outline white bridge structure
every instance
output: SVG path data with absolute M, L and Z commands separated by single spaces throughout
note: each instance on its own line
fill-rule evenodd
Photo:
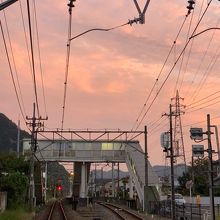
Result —
M 88 178 L 91 163 L 126 163 L 130 175 L 129 182 L 129 192 L 130 198 L 133 198 L 133 188 L 135 188 L 141 205 L 144 208 L 147 201 L 156 199 L 158 194 L 156 189 L 159 185 L 159 181 L 158 176 L 154 173 L 148 160 L 146 161 L 146 155 L 141 146 L 138 140 L 133 140 L 138 136 L 145 134 L 146 136 L 146 132 L 133 132 L 134 137 L 129 139 L 128 137 L 130 133 L 122 131 L 76 131 L 61 131 L 46 131 L 53 135 L 51 139 L 38 140 L 37 143 L 38 147 L 35 153 L 36 157 L 40 160 L 44 161 L 74 162 L 74 172 L 80 174 L 77 179 L 74 175 L 76 189 L 78 186 L 78 193 L 80 198 L 87 198 L 88 188 Z M 23 140 L 23 150 L 26 155 L 31 152 L 31 144 L 30 140 Z M 71 135 L 71 138 L 65 138 L 65 134 Z M 85 134 L 90 137 L 85 138 L 81 133 Z M 54 136 L 58 134 L 59 140 Z M 145 178 L 147 173 L 147 179 Z

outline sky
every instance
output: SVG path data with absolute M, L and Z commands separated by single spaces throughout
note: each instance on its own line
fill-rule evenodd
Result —
M 181 104 L 185 105 L 185 113 L 181 117 L 185 151 L 187 162 L 191 161 L 191 150 L 193 142 L 190 138 L 189 127 L 201 127 L 207 129 L 206 120 L 207 114 L 211 114 L 211 124 L 219 125 L 220 116 L 219 109 L 220 103 L 219 76 L 220 30 L 211 30 L 191 39 L 181 57 L 180 55 L 203 13 L 203 17 L 194 33 L 198 33 L 208 28 L 219 27 L 220 2 L 213 0 L 207 9 L 208 0 L 197 0 L 193 11 L 186 17 L 188 1 L 177 0 L 169 1 L 162 0 L 158 1 L 151 1 L 145 15 L 145 24 L 137 24 L 129 25 L 107 32 L 93 31 L 71 41 L 70 50 L 64 123 L 64 129 L 112 129 L 131 130 L 138 125 L 137 130 L 143 130 L 146 124 L 148 128 L 148 142 L 149 160 L 153 165 L 165 163 L 165 158 L 160 143 L 160 134 L 169 130 L 168 118 L 162 115 L 169 112 L 169 106 L 178 89 L 181 98 Z M 36 75 L 36 81 L 40 115 L 44 117 L 48 116 L 45 126 L 50 129 L 61 128 L 63 103 L 69 16 L 67 5 L 68 1 L 52 0 L 30 1 L 30 7 Z M 8 50 L 11 67 L 19 97 L 24 105 L 23 110 L 28 117 L 32 116 L 34 97 L 33 75 L 30 66 L 25 38 L 25 35 L 30 49 L 26 1 L 20 0 L 3 11 L 0 11 L 0 17 Z M 94 0 L 74 1 L 75 6 L 72 11 L 71 37 L 93 28 L 111 28 L 125 23 L 139 16 L 133 0 L 102 1 Z M 4 45 L 3 37 L 1 32 L 0 49 L 0 101 L 0 111 L 16 123 L 20 118 L 22 129 L 28 130 L 21 114 L 17 100 Z M 40 67 L 38 48 L 39 43 L 43 81 L 43 88 Z M 142 0 L 137 2 L 142 9 L 147 1 Z M 213 135 L 213 148 L 216 149 L 215 136 Z M 171 51 L 166 63 L 165 62 L 170 50 Z M 180 32 L 180 30 L 185 18 L 185 22 Z M 23 21 L 25 25 L 26 33 L 23 27 Z M 203 145 L 208 145 L 204 140 Z M 10 49 L 11 43 L 13 54 Z M 143 138 L 139 141 L 143 142 Z M 148 99 L 151 90 L 151 95 Z

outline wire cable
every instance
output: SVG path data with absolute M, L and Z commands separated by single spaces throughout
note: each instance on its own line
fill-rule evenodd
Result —
M 17 82 L 18 90 L 20 97 L 22 107 L 24 111 L 25 116 L 26 115 L 25 104 L 24 106 L 23 96 L 21 90 L 20 81 L 18 75 L 17 67 L 16 64 L 13 50 L 11 42 L 11 38 L 10 37 L 8 25 L 6 15 L 5 10 L 3 10 L 4 17 L 6 28 L 9 44 L 10 49 L 12 58 L 13 66 L 14 66 L 14 70 Z
M 197 109 L 189 111 L 186 111 L 186 113 L 191 113 L 196 111 L 201 110 L 203 109 L 217 104 L 220 103 L 220 101 L 215 102 L 210 104 Z
M 141 109 L 136 120 L 135 121 L 135 122 L 132 127 L 131 131 L 133 131 L 135 128 L 136 130 L 139 129 L 134 127 L 138 124 L 138 123 L 141 116 L 144 111 L 145 108 L 155 88 L 157 83 L 158 83 L 160 77 L 167 62 L 171 54 L 171 53 L 175 47 L 176 42 L 182 30 L 188 16 L 189 15 L 186 15 L 182 24 L 177 34 L 169 51 L 167 56 L 166 57 L 162 67 L 160 70 L 160 71 L 150 91 L 150 92 L 147 97 L 144 103 L 144 104 Z
M 220 93 L 220 89 L 219 91 L 213 93 L 197 101 L 193 102 L 186 106 L 188 107 L 192 105 L 196 104 L 210 97 L 212 97 L 212 96 L 217 94 Z
M 194 39 L 192 39 L 192 41 L 189 52 L 187 62 L 185 68 L 184 75 L 185 75 L 188 65 L 189 59 L 191 52 L 194 42 Z M 205 0 L 203 0 L 201 5 L 198 17 L 198 21 L 196 22 L 199 22 L 200 17 L 202 13 L 202 10 L 204 3 Z M 180 91 L 183 83 L 183 79 L 182 78 L 180 89 L 179 89 Z M 194 9 L 193 11 L 193 16 L 194 14 Z
M 69 68 L 70 50 L 71 41 L 87 33 L 94 31 L 105 31 L 105 32 L 117 29 L 127 25 L 132 25 L 133 23 L 137 23 L 139 20 L 139 18 L 134 18 L 133 20 L 129 20 L 129 21 L 123 24 L 109 28 L 96 28 L 90 29 L 79 34 L 73 37 L 71 37 L 72 16 L 72 10 L 73 9 L 69 10 L 70 14 L 69 18 L 68 35 L 67 45 L 66 58 L 65 76 L 64 87 L 64 94 L 63 99 L 62 114 L 61 125 L 61 129 L 62 131 L 64 126 L 65 110 L 66 102 L 67 90 L 68 76 Z
M 31 26 L 30 9 L 29 0 L 27 0 L 27 6 L 28 16 L 29 32 L 30 43 L 31 49 L 31 57 L 32 65 L 32 69 L 34 84 L 34 91 L 36 104 L 38 116 L 40 115 L 39 111 L 39 107 L 38 98 L 37 91 L 36 76 L 35 69 L 34 52 L 33 45 L 32 30 Z
M 0 19 L 1 34 L 2 32 L 3 41 L 5 49 L 6 54 L 9 67 L 12 80 L 14 89 L 15 91 L 16 96 L 20 111 L 23 118 L 24 122 L 26 122 L 26 120 L 24 112 L 22 108 L 22 107 L 19 97 L 15 82 L 15 80 L 13 74 L 10 60 L 7 47 L 5 38 L 3 29 L 1 20 Z
M 151 102 L 149 106 L 142 117 L 135 129 L 136 130 L 138 129 L 144 119 L 154 103 L 162 89 L 170 76 L 176 65 L 180 59 L 188 45 L 191 39 L 190 37 L 189 39 L 180 53 L 171 69 L 168 73 L 165 79 L 159 89 L 155 96 Z M 191 36 L 193 36 L 195 33 L 198 27 L 207 11 L 212 1 L 213 0 L 210 0 L 200 19 L 199 20 L 199 21 L 193 31 Z
M 220 96 L 218 96 L 214 98 L 203 102 L 192 106 L 187 108 L 186 109 L 187 112 L 189 109 L 193 109 L 197 107 L 205 104 L 213 101 L 219 98 L 220 98 Z
M 214 56 L 213 58 L 204 72 L 200 81 L 199 80 L 199 85 L 195 88 L 193 94 L 191 96 L 191 100 L 194 101 L 196 97 L 199 93 L 205 82 L 210 72 L 210 71 L 214 65 L 217 59 L 217 53 L 219 53 L 218 51 L 220 48 L 220 46 L 216 51 Z M 199 66 L 199 69 L 198 69 L 196 74 L 198 74 L 201 67 L 208 52 L 208 50 L 210 47 L 210 46 L 215 34 L 215 31 L 214 31 L 210 39 L 209 43 Z M 219 21 L 220 23 L 220 18 Z M 193 81 L 194 83 L 194 78 Z M 212 63 L 213 61 L 213 65 Z
M 19 0 L 19 3 L 21 15 L 23 28 L 24 35 L 25 41 L 27 52 L 29 64 L 31 75 L 33 80 L 32 68 L 31 63 L 30 52 L 28 44 L 27 36 L 27 32 L 25 26 L 24 17 L 23 8 L 22 10 L 21 0 Z
M 193 100 L 197 97 L 204 85 L 208 77 L 211 72 L 211 71 L 216 63 L 220 55 L 220 46 L 219 46 L 216 51 L 215 54 L 209 64 L 204 72 L 204 73 L 200 81 L 198 86 L 195 91 L 192 97 L 193 97 Z
M 94 31 L 104 31 L 106 32 L 112 30 L 117 29 L 130 24 L 131 26 L 131 21 L 129 21 L 125 23 L 121 25 L 120 25 L 110 28 L 96 28 L 90 29 L 79 34 L 71 38 L 71 36 L 69 39 L 70 41 L 75 39 L 87 33 Z
M 183 73 L 183 74 L 179 87 L 179 93 L 180 93 L 182 86 L 185 76 L 189 62 L 190 54 L 191 56 L 192 48 L 194 43 L 194 39 L 192 39 L 192 41 L 190 45 L 189 52 L 188 51 L 185 67 Z M 188 37 L 189 38 L 192 25 L 192 21 L 194 16 L 194 10 L 193 10 L 191 18 L 190 23 L 188 30 L 186 42 L 187 42 Z M 185 51 L 182 58 L 183 61 L 185 56 Z
M 35 0 L 33 2 L 34 12 L 36 31 L 37 44 L 38 52 L 39 64 L 41 76 L 41 82 L 42 90 L 43 100 L 45 113 L 46 117 L 48 115 L 47 112 L 46 102 L 45 89 L 44 83 L 43 72 L 41 57 L 40 45 L 39 36 L 38 25 L 37 20 L 37 16 L 36 7 Z

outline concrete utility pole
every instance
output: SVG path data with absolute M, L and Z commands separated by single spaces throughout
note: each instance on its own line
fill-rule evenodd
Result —
M 167 159 L 168 157 L 170 158 L 171 174 L 171 216 L 172 220 L 175 220 L 176 213 L 175 206 L 175 197 L 174 180 L 174 158 L 173 141 L 173 132 L 172 121 L 172 117 L 174 113 L 172 111 L 172 106 L 170 103 L 169 108 L 169 114 L 166 113 L 162 116 L 169 116 L 170 126 L 170 132 L 169 130 L 170 137 L 170 141 L 169 139 L 170 146 L 168 147 L 162 146 L 165 148 L 164 151 L 165 152 L 167 152 Z M 169 153 L 170 150 L 170 155 Z
M 18 129 L 17 134 L 17 157 L 21 156 L 20 155 L 20 120 L 18 120 L 18 124 L 17 129 Z
M 144 154 L 145 158 L 145 179 L 144 194 L 144 211 L 147 212 L 148 210 L 149 204 L 148 204 L 149 202 L 147 193 L 148 189 L 148 156 L 147 141 L 147 126 L 145 126 L 144 129 L 144 135 L 145 151 L 145 156 Z
M 171 173 L 171 206 L 172 212 L 171 214 L 172 220 L 175 220 L 176 213 L 175 206 L 175 197 L 174 180 L 174 163 L 173 146 L 173 135 L 172 128 L 173 130 L 172 125 L 172 106 L 171 103 L 169 107 L 170 109 L 169 117 L 170 119 L 170 157 Z
M 207 118 L 207 126 L 208 146 L 208 150 L 209 166 L 209 192 L 210 202 L 210 206 L 211 220 L 215 220 L 215 206 L 214 201 L 213 184 L 213 169 L 212 156 L 212 152 L 211 135 L 211 129 L 210 120 L 210 116 L 208 113 Z
M 36 146 L 36 124 L 35 107 L 35 102 L 33 105 L 33 117 L 31 118 L 26 118 L 27 120 L 31 120 L 33 121 L 28 124 L 31 126 L 32 126 L 31 137 L 31 149 L 30 166 L 30 178 L 29 195 L 29 202 L 30 208 L 32 211 L 35 206 L 35 191 L 34 174 L 34 154 Z
M 112 162 L 112 193 L 113 199 L 115 196 L 115 187 L 114 174 L 114 162 Z
M 30 126 L 31 126 L 32 130 L 31 131 L 31 143 L 30 141 L 31 146 L 30 167 L 30 176 L 29 195 L 29 201 L 30 209 L 32 210 L 35 206 L 35 192 L 34 173 L 34 161 L 35 153 L 37 149 L 37 136 L 38 128 L 42 127 L 44 125 L 39 121 L 43 120 L 47 120 L 49 118 L 41 118 L 43 117 L 36 118 L 36 110 L 35 103 L 33 103 L 33 114 L 32 118 L 26 117 L 26 119 L 32 121 L 26 124 Z

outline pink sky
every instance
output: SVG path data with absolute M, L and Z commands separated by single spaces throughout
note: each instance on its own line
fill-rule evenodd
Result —
M 109 32 L 91 32 L 71 42 L 70 62 L 64 128 L 81 129 L 114 129 L 131 130 L 140 111 L 158 75 L 171 46 L 187 12 L 187 1 L 156 1 L 152 0 L 147 11 L 145 25 L 136 24 Z M 49 128 L 61 128 L 62 104 L 63 98 L 68 18 L 67 1 L 49 0 L 43 1 L 36 1 L 38 27 L 45 88 L 47 113 L 49 118 L 45 125 Z M 199 94 L 195 97 L 195 101 L 200 99 L 219 90 L 219 62 L 217 58 L 220 43 L 219 39 L 220 31 L 210 31 L 196 38 L 193 43 L 189 59 L 188 58 L 190 44 L 186 51 L 180 75 L 180 82 L 182 81 L 180 96 L 186 99 L 183 104 L 187 105 L 192 102 L 191 98 L 210 62 L 216 57 L 216 61 L 210 71 L 204 85 Z M 77 0 L 73 9 L 72 36 L 76 35 L 91 28 L 107 28 L 122 24 L 139 15 L 132 0 L 105 1 L 89 0 L 81 1 Z M 5 10 L 11 40 L 19 79 L 27 116 L 32 116 L 32 104 L 34 100 L 33 83 L 26 48 L 19 3 L 19 1 Z M 148 145 L 151 164 L 164 164 L 164 158 L 160 144 L 160 133 L 169 130 L 166 119 L 157 129 L 153 130 L 149 123 L 159 119 L 163 113 L 168 112 L 171 97 L 175 96 L 175 86 L 180 67 L 179 62 L 138 130 L 143 130 L 144 125 L 149 125 Z M 14 91 L 3 44 L 3 40 L 0 40 L 0 52 L 1 56 L 0 63 L 1 69 L 0 92 L 0 111 L 8 116 L 14 122 L 18 121 L 20 113 Z M 153 97 L 155 96 L 178 55 L 184 46 L 191 17 L 189 16 L 172 53 L 153 93 Z M 205 120 L 208 112 L 213 117 L 219 116 L 219 103 L 204 109 L 190 113 L 186 113 L 182 118 L 183 126 Z M 211 27 L 217 27 L 219 18 L 219 1 L 213 1 L 199 26 L 198 31 Z M 36 65 L 36 73 L 41 117 L 46 117 L 43 105 L 41 81 L 36 50 L 35 49 Z M 187 161 L 190 161 L 192 142 L 189 138 L 189 126 L 183 128 Z M 192 22 L 191 31 L 198 20 L 200 8 L 204 11 L 208 1 L 198 0 Z M 21 0 L 22 9 L 27 23 L 26 1 Z M 1 11 L 0 16 L 8 43 L 3 12 Z M 219 125 L 219 119 L 215 119 L 212 124 Z M 34 40 L 36 49 L 36 29 L 34 30 Z M 206 127 L 205 122 L 194 126 Z M 142 8 L 146 1 L 138 1 Z M 22 120 L 22 128 L 26 129 L 24 122 Z M 186 68 L 187 58 L 189 63 Z

